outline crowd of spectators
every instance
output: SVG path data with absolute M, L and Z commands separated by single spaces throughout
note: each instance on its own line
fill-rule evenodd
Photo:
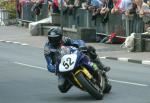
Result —
M 142 22 L 143 18 L 144 18 L 145 21 L 145 18 L 144 17 L 149 18 L 148 20 L 143 23 L 143 24 L 147 24 L 144 26 L 146 27 L 145 30 L 148 27 L 150 27 L 150 0 L 91 0 L 89 3 L 89 1 L 87 2 L 86 9 L 88 9 L 88 10 L 93 12 L 93 17 L 94 19 L 98 16 L 102 18 L 102 22 L 104 22 L 104 23 L 108 21 L 108 17 L 110 15 L 113 14 L 122 14 L 123 19 L 127 18 L 125 17 L 131 18 L 129 17 L 134 17 L 135 20 L 133 21 L 137 24 Z M 110 14 L 108 15 L 108 12 Z
M 18 16 L 18 18 L 21 18 L 22 10 L 23 6 L 27 4 L 33 5 L 32 6 L 31 11 L 35 13 L 37 15 L 41 14 L 40 13 L 40 9 L 42 8 L 42 4 L 47 2 L 45 1 L 47 0 L 16 0 L 16 9 Z M 29 12 L 30 12 L 30 11 L 29 10 Z
M 67 13 L 72 14 L 73 10 L 77 8 L 84 8 L 88 10 L 93 13 L 93 17 L 99 15 L 99 16 L 103 16 L 108 13 L 111 14 L 123 13 L 124 14 L 127 16 L 129 16 L 129 14 L 135 13 L 139 15 L 140 16 L 150 16 L 150 0 L 62 0 L 63 4 L 63 9 L 64 13 Z M 49 7 L 49 11 L 50 11 L 54 13 L 59 13 L 61 8 L 60 6 L 61 4 L 61 0 L 17 0 L 17 7 L 19 12 L 20 8 L 19 6 L 24 5 L 26 3 L 30 3 L 34 4 L 35 3 L 41 4 L 45 2 L 46 3 L 48 3 Z M 83 2 L 85 4 L 84 7 L 82 6 Z M 53 10 L 50 10 L 51 9 Z
M 122 14 L 123 17 L 137 16 L 141 18 L 145 17 L 149 17 L 150 19 L 150 0 L 21 0 L 17 0 L 19 5 L 17 5 L 17 10 L 20 15 L 21 13 L 21 5 L 24 5 L 25 3 L 29 3 L 29 2 L 34 4 L 38 4 L 39 5 L 33 5 L 32 11 L 38 12 L 35 14 L 39 14 L 38 10 L 42 7 L 40 4 L 45 3 L 43 2 L 48 3 L 49 7 L 48 8 L 49 12 L 54 13 L 60 13 L 61 7 L 61 1 L 62 1 L 63 10 L 62 8 L 63 14 L 67 14 L 70 15 L 74 14 L 77 8 L 80 8 L 88 10 L 90 12 L 92 12 L 92 20 L 94 20 L 98 17 L 101 18 L 102 21 L 100 22 L 105 23 L 109 21 L 109 16 L 115 14 Z M 147 24 L 150 24 L 150 20 L 149 20 Z
M 88 0 L 86 7 L 88 10 L 93 12 L 93 15 L 98 14 L 98 15 L 101 14 L 99 15 L 109 12 L 110 14 L 114 14 L 121 13 L 127 15 L 125 16 L 130 16 L 128 15 L 135 13 L 139 15 L 140 16 L 150 16 L 150 1 L 148 0 L 143 0 L 145 1 L 141 0 L 90 0 L 89 2 Z

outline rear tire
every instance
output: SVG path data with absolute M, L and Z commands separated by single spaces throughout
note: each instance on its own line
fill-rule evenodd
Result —
M 81 72 L 77 74 L 76 77 L 83 87 L 89 94 L 95 98 L 95 99 L 100 100 L 103 98 L 103 91 L 102 90 L 98 90 L 95 86 L 94 88 L 94 85 L 90 79 L 89 81 L 88 77 L 87 79 Z
M 104 93 L 109 93 L 110 92 L 112 87 L 110 83 L 106 83 L 106 86 L 104 90 Z
M 105 80 L 105 86 L 104 93 L 109 93 L 111 90 L 112 86 L 109 80 L 108 81 L 108 76 L 107 78 L 106 74 L 104 74 Z

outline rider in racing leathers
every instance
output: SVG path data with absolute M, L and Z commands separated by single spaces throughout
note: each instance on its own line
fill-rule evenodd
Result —
M 87 52 L 86 53 L 90 58 L 92 62 L 96 63 L 98 67 L 99 68 L 104 70 L 105 71 L 109 71 L 110 69 L 110 67 L 105 67 L 100 61 L 99 57 L 97 56 L 95 48 L 94 48 L 91 46 L 86 46 L 85 45 L 84 41 L 80 40 L 73 40 L 67 37 L 62 36 L 62 33 L 60 28 L 51 28 L 48 33 L 48 42 L 46 42 L 44 49 L 44 55 L 47 63 L 47 67 L 48 71 L 53 72 L 51 73 L 55 73 L 55 63 L 56 63 L 58 58 L 61 56 L 61 51 L 60 53 L 61 46 L 72 46 L 80 48 L 81 46 L 81 48 L 85 48 L 86 47 Z M 60 75 L 58 75 L 58 86 L 59 90 L 63 93 L 65 93 L 70 89 L 72 85 L 69 81 L 69 80 L 65 78 Z

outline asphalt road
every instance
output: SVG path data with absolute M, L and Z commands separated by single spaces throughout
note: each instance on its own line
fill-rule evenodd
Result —
M 103 100 L 94 100 L 88 93 L 84 92 L 81 91 L 74 87 L 67 93 L 65 94 L 60 93 L 57 88 L 57 77 L 46 70 L 46 65 L 43 54 L 43 50 L 42 49 L 29 46 L 22 46 L 22 45 L 6 43 L 0 42 L 0 103 L 150 103 L 150 98 L 149 100 L 150 94 L 150 66 L 143 65 L 125 62 L 116 61 L 110 60 L 104 60 L 103 58 L 102 62 L 106 65 L 111 66 L 111 70 L 108 74 L 112 83 L 112 91 L 104 96 Z

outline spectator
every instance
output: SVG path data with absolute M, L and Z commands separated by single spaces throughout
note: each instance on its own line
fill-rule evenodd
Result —
M 87 3 L 86 7 L 87 9 L 88 10 L 92 12 L 92 20 L 96 20 L 96 17 L 100 14 L 100 10 L 103 6 L 103 0 L 88 0 Z
M 111 9 L 113 4 L 112 1 L 113 0 L 88 0 L 87 3 L 86 7 L 87 9 L 88 10 L 92 12 L 92 20 L 96 20 L 97 16 L 101 17 L 102 19 L 101 18 L 102 22 L 102 23 L 106 23 L 108 21 L 109 15 L 108 17 L 109 13 L 110 9 Z
M 59 5 L 58 0 L 52 0 L 52 12 L 55 13 L 60 13 Z
M 44 0 L 31 0 L 32 3 L 44 3 Z
M 137 10 L 136 8 L 137 13 L 142 20 L 143 21 L 144 21 L 143 25 L 145 26 L 143 26 L 144 28 L 145 31 L 149 26 L 150 28 L 150 19 L 149 21 L 150 14 L 150 10 L 148 5 L 144 2 L 142 1 L 144 0 L 135 0 L 135 4 L 137 5 Z M 144 19 L 143 20 L 143 18 L 144 18 Z M 146 25 L 144 25 L 144 24 L 145 24 Z
M 147 0 L 147 4 L 149 5 L 150 8 L 150 0 L 148 2 Z
M 147 3 L 148 0 L 143 0 L 145 4 L 146 3 Z
M 144 4 L 143 0 L 135 0 L 135 4 L 137 5 L 137 13 L 138 13 L 140 17 L 146 16 L 150 16 L 150 11 L 149 7 L 145 2 Z
M 131 16 L 136 15 L 136 12 L 137 6 L 134 1 L 135 0 L 132 0 L 132 4 L 130 9 L 129 7 L 125 12 L 126 17 L 127 16 Z
M 91 11 L 95 8 L 96 9 L 100 8 L 104 5 L 103 4 L 102 0 L 88 0 L 87 3 L 87 4 L 86 8 Z
M 100 8 L 100 15 L 102 19 L 102 23 L 106 23 L 108 21 L 109 17 L 109 12 L 111 9 L 113 4 L 112 0 L 103 0 L 103 6 L 104 7 Z
M 42 3 L 44 3 L 44 0 L 31 0 L 32 3 L 34 3 L 31 9 L 32 13 L 33 11 L 38 17 L 40 15 L 42 7 L 43 6 Z
M 103 6 L 100 11 L 101 16 L 102 15 L 108 13 L 110 9 L 109 6 L 109 1 L 111 0 L 103 0 Z
M 19 3 L 19 0 L 17 0 L 16 3 L 16 9 L 19 20 L 21 18 L 22 8 L 21 3 Z
M 49 14 L 52 10 L 52 0 L 48 0 L 47 3 L 48 1 L 48 12 Z
M 114 7 L 112 8 L 111 13 L 112 14 L 121 12 L 120 8 L 119 7 L 120 3 L 121 5 L 122 0 L 113 0 Z
M 124 11 L 128 10 L 132 8 L 133 1 L 131 0 L 122 0 L 122 1 L 119 6 L 119 7 L 121 11 L 122 12 L 126 12 Z
M 65 0 L 63 13 L 66 14 L 64 13 L 69 13 L 67 14 L 72 15 L 74 13 L 75 13 L 76 8 L 77 8 L 81 7 L 81 3 L 82 4 L 80 0 Z
M 91 5 L 97 9 L 102 7 L 103 5 L 103 1 L 101 0 L 91 0 Z

